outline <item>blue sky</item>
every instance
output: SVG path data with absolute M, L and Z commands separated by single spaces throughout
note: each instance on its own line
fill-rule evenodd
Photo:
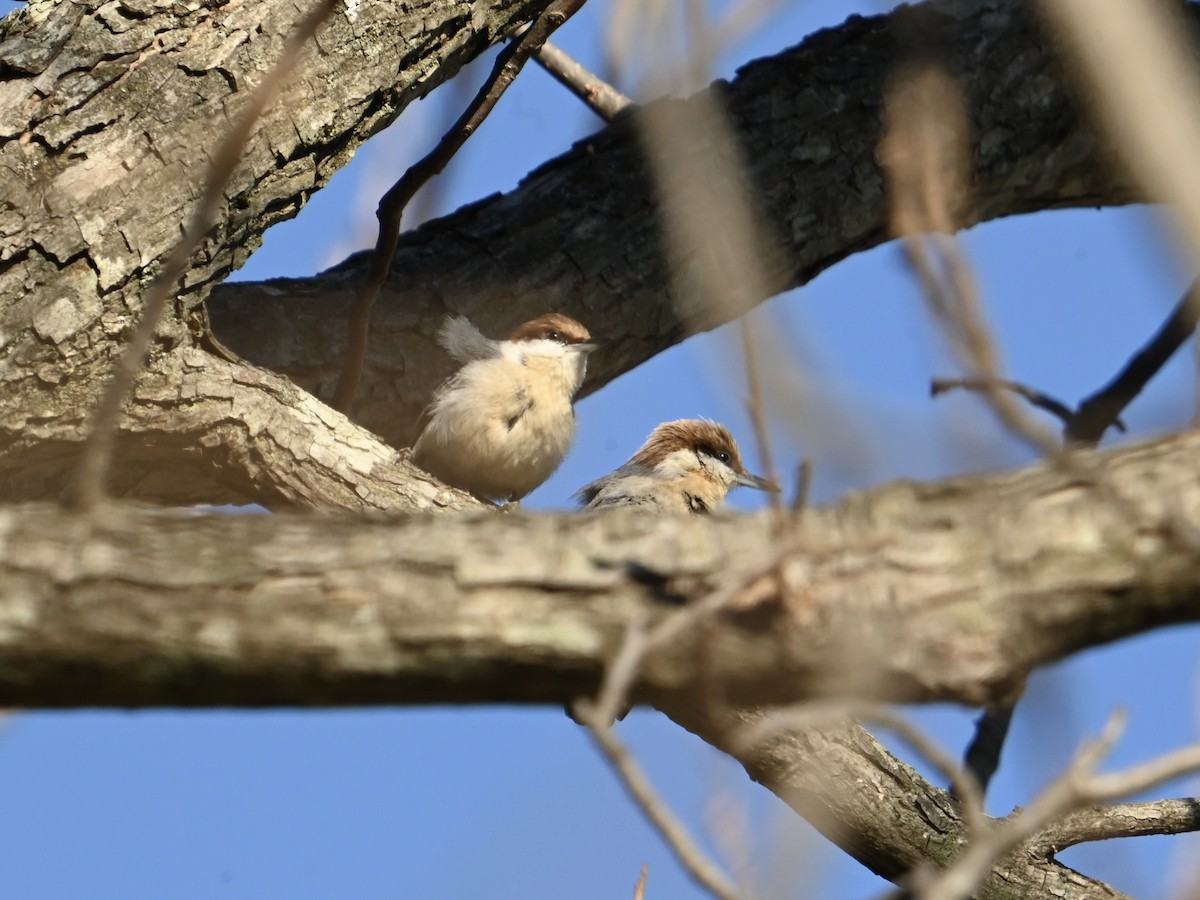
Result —
M 0 831 L 6 897 L 172 898 L 627 897 L 643 862 L 650 863 L 649 897 L 699 897 L 573 723 L 559 709 L 450 708 L 422 710 L 18 713 L 0 722 Z M 817 503 L 897 477 L 926 478 L 1024 463 L 1029 457 L 972 397 L 928 398 L 929 377 L 955 371 L 894 246 L 855 256 L 757 313 L 802 362 L 803 378 L 771 399 L 774 447 L 789 488 L 797 461 L 813 459 Z M 1073 402 L 1103 384 L 1168 313 L 1189 279 L 1149 210 L 1134 210 L 1045 213 L 977 227 L 963 236 L 1011 375 Z M 1197 628 L 1189 626 L 1094 651 L 1034 676 L 991 798 L 991 812 L 1005 814 L 1048 781 L 1118 705 L 1129 712 L 1129 727 L 1111 762 L 1125 765 L 1196 739 Z M 672 804 L 712 848 L 713 822 L 744 821 L 752 876 L 766 896 L 867 897 L 886 886 L 803 825 L 727 760 L 656 714 L 636 711 L 619 728 Z M 623 462 L 657 422 L 707 415 L 731 427 L 750 461 L 757 459 L 742 401 L 744 381 L 735 332 L 725 329 L 689 340 L 580 403 L 578 447 L 555 476 L 523 504 L 528 509 L 563 508 L 574 489 Z M 274 229 L 238 278 L 312 274 L 373 239 L 373 208 L 380 192 L 437 139 L 456 88 L 451 84 L 406 112 L 396 127 L 375 139 L 294 221 Z M 445 209 L 513 186 L 529 169 L 599 127 L 597 119 L 532 65 L 445 175 Z M 1138 896 L 1163 895 L 1198 846 L 1188 838 L 1157 838 L 1084 846 L 1063 859 Z M 1127 413 L 1133 441 L 1185 426 L 1194 414 L 1196 377 L 1191 356 L 1183 352 Z M 736 63 L 783 47 L 853 11 L 875 13 L 891 4 L 813 1 L 788 5 L 787 14 L 720 58 L 716 74 L 729 75 Z M 607 3 L 595 1 L 555 39 L 583 62 L 596 66 Z M 916 720 L 958 754 L 969 737 L 970 710 L 916 710 Z M 751 509 L 761 496 L 742 490 L 732 502 Z M 1182 795 L 1189 786 L 1175 784 L 1159 795 Z M 487 62 L 468 75 L 477 83 Z

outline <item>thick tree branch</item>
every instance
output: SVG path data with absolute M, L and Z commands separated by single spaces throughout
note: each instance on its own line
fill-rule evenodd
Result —
M 260 503 L 275 509 L 293 508 L 359 512 L 483 508 L 477 499 L 441 484 L 408 462 L 405 456 L 275 373 L 220 359 L 198 349 L 182 348 L 175 353 L 159 355 L 139 378 L 131 403 L 126 407 L 111 488 L 116 495 L 155 496 L 160 502 L 178 506 L 209 503 Z M 79 410 L 74 419 L 31 423 L 9 449 L 8 462 L 20 475 L 20 496 L 60 499 L 70 484 L 61 475 L 64 460 L 70 460 L 76 448 L 62 438 L 86 434 L 86 410 Z M 171 410 L 171 420 L 164 420 L 163 410 Z
M 479 702 L 560 702 L 594 690 L 634 616 L 657 622 L 674 611 L 677 599 L 743 583 L 778 560 L 766 519 L 660 521 L 618 516 L 422 518 L 386 523 L 281 518 L 172 516 L 116 510 L 89 527 L 57 512 L 35 508 L 4 511 L 0 597 L 13 628 L 0 635 L 0 705 L 134 705 Z M 988 702 L 1004 694 L 1033 668 L 1086 647 L 1196 617 L 1200 572 L 1193 550 L 1172 537 L 1173 530 L 1200 522 L 1200 490 L 1193 473 L 1200 435 L 1192 434 L 1103 456 L 1106 488 L 1138 499 L 1139 516 L 1072 477 L 1040 468 L 1004 477 L 884 487 L 826 509 L 807 511 L 780 568 L 786 595 L 773 599 L 775 579 L 758 579 L 756 597 L 742 597 L 702 627 L 691 627 L 643 660 L 634 697 L 655 703 L 703 685 L 734 702 L 779 703 L 831 695 L 878 700 Z
M 85 521 L 49 507 L 7 507 L 0 520 L 0 704 L 37 706 L 555 702 L 593 693 L 634 620 L 656 623 L 679 613 L 679 600 L 745 582 L 757 567 L 777 565 L 769 519 L 648 520 L 635 516 L 446 516 L 379 522 L 284 517 L 194 516 L 112 507 Z M 752 597 L 648 656 L 635 695 L 740 759 L 750 772 L 876 872 L 896 879 L 928 859 L 945 866 L 960 850 L 966 831 L 953 803 L 855 728 L 786 733 L 747 751 L 736 746 L 730 723 L 711 712 L 710 699 L 751 706 L 833 695 L 876 699 L 986 701 L 1021 680 L 1029 669 L 1087 646 L 1196 616 L 1200 573 L 1193 551 L 1173 534 L 1200 521 L 1200 487 L 1193 475 L 1200 434 L 1186 434 L 1145 446 L 1086 457 L 1103 465 L 1105 492 L 1045 466 L 1010 475 L 878 488 L 828 509 L 806 509 L 782 568 L 786 597 Z M 979 897 L 1025 896 L 1040 884 L 1078 896 L 1116 896 L 1044 855 L 1016 854 L 998 862 Z M 1116 507 L 1106 498 L 1115 490 L 1132 500 Z
M 289 37 L 280 57 L 255 88 L 247 106 L 213 150 L 203 189 L 179 242 L 166 258 L 146 293 L 138 321 L 96 406 L 72 492 L 73 505 L 84 510 L 91 509 L 104 498 L 119 419 L 138 375 L 145 365 L 150 346 L 167 305 L 196 248 L 214 226 L 230 176 L 238 165 L 251 135 L 263 112 L 275 99 L 280 87 L 318 30 L 332 14 L 339 0 L 321 0 L 299 22 Z
M 786 731 L 747 749 L 739 737 L 764 719 L 762 710 L 732 710 L 723 715 L 682 700 L 663 708 L 668 716 L 709 743 L 737 758 L 749 776 L 781 799 L 837 845 L 880 876 L 897 883 L 925 866 L 946 867 L 961 853 L 971 837 L 954 801 L 946 791 L 927 783 L 914 769 L 899 760 L 863 729 L 852 722 Z M 1018 852 L 998 862 L 975 895 L 980 900 L 1017 900 L 1029 897 L 1118 898 L 1124 896 L 1044 855 L 1036 857 Z
M 495 335 L 547 308 L 564 309 L 610 342 L 593 357 L 586 391 L 596 389 L 696 330 L 712 329 L 729 315 L 672 292 L 655 197 L 637 132 L 638 115 L 659 117 L 678 100 L 664 100 L 620 116 L 613 125 L 530 174 L 516 191 L 474 205 L 403 236 L 373 318 L 372 349 L 352 417 L 399 447 L 410 443 L 419 412 L 449 364 L 428 336 L 446 312 L 463 312 Z M 875 157 L 883 87 L 901 53 L 891 16 L 853 20 L 811 36 L 798 47 L 744 67 L 733 81 L 716 86 L 749 167 L 746 176 L 786 266 L 762 274 L 770 293 L 801 284 L 843 259 L 886 240 L 883 188 Z M 977 220 L 1053 208 L 1127 203 L 1136 197 L 1125 180 L 1113 174 L 1093 133 L 1081 122 L 1056 61 L 1035 24 L 1015 0 L 978 0 L 972 3 L 930 3 L 929 34 L 962 78 L 972 116 Z M 215 331 L 252 360 L 287 374 L 324 397 L 331 392 L 345 343 L 326 324 L 344 316 L 367 263 L 362 253 L 317 278 L 222 286 L 209 302 Z M 711 223 L 718 241 L 720 221 Z
M 333 407 L 343 411 L 350 404 L 357 390 L 367 349 L 371 311 L 387 278 L 398 240 L 403 212 L 416 194 L 429 180 L 439 174 L 472 134 L 479 128 L 517 76 L 530 56 L 537 51 L 551 34 L 583 5 L 584 0 L 552 0 L 535 22 L 502 49 L 495 61 L 489 78 L 435 147 L 420 160 L 407 169 L 404 174 L 381 198 L 376 215 L 379 222 L 377 241 L 366 279 L 360 290 L 348 324 L 347 353 L 332 400 Z
M 166 260 L 203 188 L 212 141 L 248 108 L 253 91 L 276 59 L 299 14 L 292 0 L 139 5 L 137 15 L 124 15 L 120 4 L 83 0 L 74 3 L 30 4 L 0 21 L 0 388 L 0 491 L 8 500 L 34 497 L 25 478 L 32 465 L 47 482 L 64 480 L 83 434 L 77 424 L 82 411 L 92 407 L 142 300 L 145 286 Z M 344 4 L 329 23 L 312 51 L 303 53 L 292 80 L 262 117 L 224 191 L 217 223 L 192 259 L 172 308 L 156 333 L 158 351 L 206 339 L 207 326 L 197 306 L 211 288 L 255 250 L 266 227 L 293 214 L 375 132 L 390 123 L 408 103 L 424 94 L 543 7 L 545 0 L 431 0 L 423 4 Z M 45 451 L 29 457 L 29 435 L 36 430 L 46 441 Z M 162 409 L 156 428 L 167 433 L 174 427 L 174 410 Z M 140 450 L 137 431 L 120 435 L 119 448 Z M 168 503 L 173 492 L 138 495 Z

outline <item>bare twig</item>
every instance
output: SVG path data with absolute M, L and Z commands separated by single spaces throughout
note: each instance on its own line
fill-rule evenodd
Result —
M 751 422 L 756 441 L 762 474 L 776 486 L 779 482 L 772 449 L 763 400 L 762 380 L 758 352 L 752 326 L 747 316 L 738 321 L 747 383 L 746 409 Z M 776 528 L 782 528 L 785 520 L 781 493 L 771 492 L 768 496 Z
M 1046 828 L 1024 845 L 1031 854 L 1048 858 L 1070 847 L 1081 843 L 1129 837 L 1182 834 L 1200 831 L 1200 798 L 1180 798 L 1137 803 L 1092 806 L 1075 811 Z
M 487 81 L 464 112 L 432 151 L 408 169 L 396 184 L 385 193 L 378 206 L 379 233 L 366 280 L 360 290 L 350 317 L 346 356 L 332 402 L 335 409 L 346 410 L 354 398 L 365 361 L 371 311 L 388 274 L 398 241 L 402 214 L 414 195 L 429 179 L 438 174 L 487 117 L 532 54 L 536 53 L 554 31 L 582 7 L 585 0 L 553 0 L 527 31 L 502 49 Z
M 936 64 L 915 62 L 899 73 L 886 95 L 887 127 L 879 151 L 887 183 L 891 230 L 900 238 L 930 308 L 963 365 L 981 385 L 984 395 L 1004 426 L 1043 455 L 1056 459 L 1063 454 L 1056 440 L 1026 415 L 1005 390 L 996 348 L 983 317 L 982 304 L 970 270 L 953 236 L 969 207 L 969 134 L 961 92 L 951 76 Z
M 1048 787 L 1032 804 L 987 834 L 973 841 L 945 871 L 931 877 L 928 871 L 914 876 L 914 885 L 921 900 L 960 900 L 969 896 L 986 875 L 996 859 L 1013 849 L 1027 837 L 1039 831 L 1067 812 L 1081 780 L 1099 764 L 1115 744 L 1123 727 L 1124 716 L 1115 713 L 1107 722 L 1099 739 L 1084 743 L 1065 773 Z
M 1013 381 L 1003 380 L 996 382 L 995 387 L 1018 394 L 1035 406 L 1056 415 L 1064 424 L 1064 439 L 1075 446 L 1095 446 L 1111 426 L 1124 433 L 1127 428 L 1120 415 L 1195 331 L 1200 310 L 1200 280 L 1196 280 L 1190 287 L 1155 334 L 1126 364 L 1110 382 L 1080 403 L 1078 409 L 1072 409 L 1060 400 L 1036 389 Z M 933 396 L 957 389 L 986 393 L 991 388 L 986 381 L 976 378 L 940 378 L 931 380 L 931 392 Z
M 1175 306 L 1167 319 L 1149 341 L 1135 354 L 1109 383 L 1088 397 L 1074 410 L 1058 399 L 1020 383 L 1006 380 L 997 382 L 995 386 L 1022 396 L 1033 405 L 1057 416 L 1064 424 L 1064 438 L 1075 446 L 1095 446 L 1110 426 L 1124 433 L 1127 429 L 1119 415 L 1137 396 L 1195 330 L 1200 309 L 1200 280 L 1196 280 Z M 984 380 L 971 378 L 949 379 L 932 379 L 931 392 L 934 396 L 955 389 L 985 392 L 990 388 Z
M 792 512 L 797 515 L 803 512 L 808 507 L 813 471 L 813 466 L 810 459 L 806 458 L 801 461 L 797 469 L 796 489 L 792 504 Z
M 1192 161 L 1194 149 L 1200 141 L 1200 114 L 1195 101 L 1196 64 L 1181 36 L 1187 34 L 1171 4 L 1122 0 L 1041 0 L 1039 6 L 1091 89 L 1082 93 L 1090 102 L 1099 124 L 1109 133 L 1123 161 L 1152 197 L 1167 204 L 1179 227 L 1193 266 L 1200 266 L 1200 175 Z M 1106 420 L 1128 403 L 1193 328 L 1198 315 L 1195 283 L 1162 329 L 1114 382 L 1080 406 L 1079 424 L 1067 436 L 1086 445 L 1099 439 Z
M 609 762 L 631 797 L 662 836 L 683 867 L 699 885 L 716 897 L 733 900 L 739 896 L 735 887 L 715 866 L 692 839 L 684 826 L 669 810 L 628 750 L 597 715 L 594 706 L 586 701 L 580 700 L 573 707 L 573 717 L 586 727 L 597 747 Z
M 640 871 L 639 877 L 635 885 L 633 900 L 644 900 L 648 873 L 648 865 L 644 862 Z
M 959 800 L 963 816 L 970 834 L 979 834 L 984 830 L 986 819 L 983 804 L 983 789 L 969 769 L 960 768 L 957 761 L 904 717 L 884 708 L 875 707 L 861 711 L 856 717 L 862 721 L 890 731 L 907 743 L 922 756 L 947 779 L 953 796 Z
M 964 755 L 964 769 L 975 783 L 981 793 L 985 793 L 992 777 L 998 768 L 1016 704 L 1015 700 L 1006 703 L 985 708 L 976 722 L 974 735 Z
M 1053 414 L 1068 427 L 1076 413 L 1062 401 L 1039 390 L 1015 381 L 1002 379 L 991 384 L 979 378 L 933 378 L 930 384 L 931 396 L 935 397 L 958 389 L 978 393 L 986 393 L 994 388 L 1009 391 L 1022 397 L 1035 407 Z M 1116 424 L 1121 431 L 1125 431 L 1125 425 L 1118 420 Z
M 212 228 L 223 198 L 224 189 L 241 157 L 243 149 L 263 111 L 273 102 L 281 85 L 298 60 L 301 52 L 322 24 L 339 4 L 339 0 L 321 0 L 296 27 L 290 36 L 279 59 L 251 95 L 247 107 L 213 152 L 204 187 L 182 237 L 162 266 L 144 301 L 138 324 L 120 357 L 92 417 L 70 498 L 71 505 L 84 510 L 91 509 L 104 498 L 120 415 L 138 374 L 145 363 L 151 342 L 168 300 L 196 248 Z
M 535 55 L 535 60 L 554 78 L 580 99 L 603 120 L 610 121 L 633 101 L 610 84 L 585 68 L 557 46 L 547 41 Z
M 1168 780 L 1200 769 L 1200 744 L 1188 747 L 1120 772 L 1098 775 L 1093 773 L 1113 747 L 1123 728 L 1124 716 L 1117 712 L 1108 721 L 1099 739 L 1085 743 L 1063 775 L 1046 788 L 1034 802 L 968 846 L 964 853 L 945 871 L 919 887 L 922 900 L 957 900 L 968 897 L 998 859 L 1032 836 L 1050 828 L 1053 823 L 1070 813 L 1097 803 L 1142 791 Z M 1039 839 L 1033 843 L 1040 848 L 1047 847 L 1046 841 Z
M 793 549 L 793 541 L 778 539 L 771 555 L 762 566 L 719 589 L 715 590 L 666 616 L 643 638 L 636 633 L 634 624 L 630 626 L 618 658 L 606 673 L 600 693 L 605 703 L 601 708 L 606 715 L 612 714 L 627 702 L 642 663 L 649 653 L 670 643 L 703 623 L 747 594 L 751 594 L 764 584 L 765 579 L 779 591 L 783 586 L 779 574 L 781 563 Z
M 1200 279 L 1193 282 L 1158 331 L 1130 360 L 1110 383 L 1084 400 L 1067 424 L 1065 435 L 1067 440 L 1078 445 L 1090 446 L 1096 444 L 1110 425 L 1115 425 L 1122 431 L 1126 430 L 1118 417 L 1121 413 L 1196 329 L 1197 319 L 1200 314 Z
M 630 686 L 635 678 L 637 669 L 646 652 L 649 642 L 645 621 L 638 619 L 630 622 L 619 650 L 605 672 L 594 708 L 595 718 L 609 728 L 621 715 L 621 711 L 627 701 Z
M 1025 414 L 1003 387 L 1008 381 L 1001 374 L 994 343 L 982 315 L 978 294 L 966 263 L 953 239 L 945 235 L 923 236 L 913 234 L 904 238 L 904 247 L 931 307 L 943 325 L 958 356 L 968 370 L 975 373 L 971 380 L 978 382 L 989 405 L 1007 429 L 1041 455 L 1053 459 L 1062 458 L 1062 449 L 1054 437 Z
M 887 95 L 887 128 L 879 149 L 888 188 L 891 229 L 901 240 L 929 307 L 970 378 L 934 381 L 933 393 L 959 386 L 980 391 L 1004 427 L 1039 453 L 1086 478 L 1085 464 L 1067 455 L 1056 439 L 1013 401 L 1013 392 L 1060 416 L 1069 425 L 1074 413 L 1059 401 L 1002 377 L 998 351 L 984 319 L 981 300 L 972 273 L 953 235 L 969 209 L 969 146 L 968 123 L 960 89 L 948 73 L 928 60 L 911 64 L 897 76 Z M 989 782 L 998 763 L 1012 709 L 998 716 L 988 711 L 980 720 L 966 758 L 967 775 L 982 789 Z M 1106 493 L 1121 500 L 1111 488 Z

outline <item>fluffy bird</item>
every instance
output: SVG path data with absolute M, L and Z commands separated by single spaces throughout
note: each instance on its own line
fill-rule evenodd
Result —
M 577 492 L 576 497 L 585 509 L 638 508 L 658 513 L 699 514 L 710 512 L 721 505 L 730 490 L 739 485 L 775 492 L 780 489 L 771 481 L 745 471 L 736 441 L 726 428 L 712 421 L 691 419 L 668 422 L 656 427 L 642 446 L 628 462 L 610 474 L 590 483 Z
M 428 420 L 412 450 L 413 462 L 446 483 L 481 497 L 515 503 L 544 482 L 562 462 L 574 439 L 576 424 L 572 401 L 585 376 L 588 355 L 595 347 L 585 326 L 568 316 L 551 312 L 517 327 L 505 340 L 487 339 L 466 317 L 449 317 L 439 331 L 438 341 L 462 367 L 439 387 L 427 412 Z

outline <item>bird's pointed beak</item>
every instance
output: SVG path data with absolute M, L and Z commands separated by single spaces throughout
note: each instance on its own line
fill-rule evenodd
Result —
M 571 345 L 572 349 L 578 352 L 586 355 L 591 353 L 599 347 L 599 344 L 595 343 L 582 343 Z
M 744 486 L 761 490 L 773 493 L 780 493 L 780 487 L 770 480 L 747 472 L 737 473 L 737 483 Z

